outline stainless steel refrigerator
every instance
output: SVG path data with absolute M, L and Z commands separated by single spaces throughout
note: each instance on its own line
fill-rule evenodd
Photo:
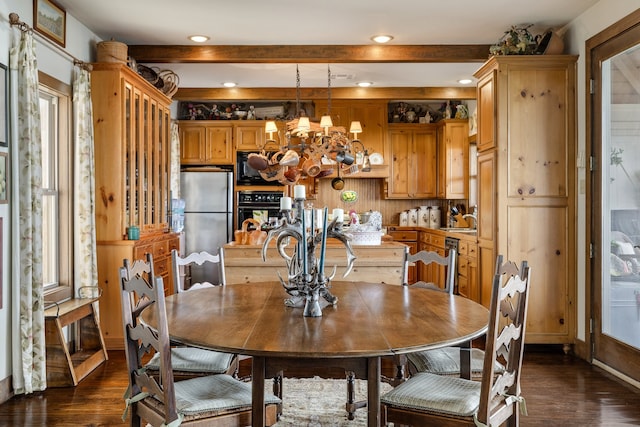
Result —
M 184 254 L 187 255 L 193 252 L 206 251 L 215 255 L 223 245 L 230 241 L 233 235 L 233 172 L 222 171 L 182 171 L 180 177 L 180 198 L 185 200 L 184 234 L 185 240 Z M 207 281 L 213 283 L 219 283 L 219 277 L 213 266 L 194 267 L 191 270 L 191 278 L 193 282 Z

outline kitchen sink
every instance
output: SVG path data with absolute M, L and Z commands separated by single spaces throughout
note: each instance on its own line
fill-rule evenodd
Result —
M 443 227 L 439 230 L 451 232 L 469 233 L 473 233 L 477 232 L 477 229 L 473 228 L 467 228 L 449 227 Z

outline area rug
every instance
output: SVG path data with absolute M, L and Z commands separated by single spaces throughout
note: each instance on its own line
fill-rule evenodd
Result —
M 288 378 L 283 379 L 283 412 L 281 417 L 274 427 L 359 427 L 367 425 L 367 407 L 356 410 L 354 420 L 348 420 L 345 408 L 347 392 L 347 379 L 325 379 L 318 377 L 304 379 Z M 355 388 L 356 396 L 356 401 L 367 400 L 367 385 L 366 380 L 356 380 Z M 380 391 L 381 395 L 392 388 L 388 383 L 381 383 Z M 265 390 L 271 392 L 272 385 L 270 381 L 266 381 Z

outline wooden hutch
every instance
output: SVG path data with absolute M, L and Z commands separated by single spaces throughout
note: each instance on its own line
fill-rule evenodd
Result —
M 124 64 L 114 63 L 95 63 L 91 75 L 95 149 L 96 229 L 98 264 L 98 282 L 103 294 L 100 300 L 100 322 L 106 345 L 111 349 L 124 348 L 124 344 L 120 297 L 119 271 L 124 259 L 134 260 L 143 258 L 147 252 L 153 253 L 156 276 L 163 276 L 166 294 L 173 293 L 170 271 L 170 249 L 179 248 L 179 234 L 169 232 L 168 216 L 170 204 L 170 111 L 171 99 Z M 127 231 L 130 226 L 138 226 L 140 240 L 128 240 Z

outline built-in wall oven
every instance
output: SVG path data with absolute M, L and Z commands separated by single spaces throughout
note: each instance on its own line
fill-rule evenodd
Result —
M 283 191 L 271 191 L 249 190 L 237 191 L 237 230 L 241 227 L 243 221 L 249 218 L 277 218 L 280 211 L 280 200 L 283 195 Z
M 282 184 L 277 181 L 267 181 L 260 175 L 259 171 L 251 167 L 248 162 L 249 155 L 253 152 L 245 151 L 237 151 L 236 158 L 236 184 L 242 186 L 251 186 L 255 185 L 262 186 L 282 186 Z M 274 153 L 267 151 L 266 155 L 269 159 Z

